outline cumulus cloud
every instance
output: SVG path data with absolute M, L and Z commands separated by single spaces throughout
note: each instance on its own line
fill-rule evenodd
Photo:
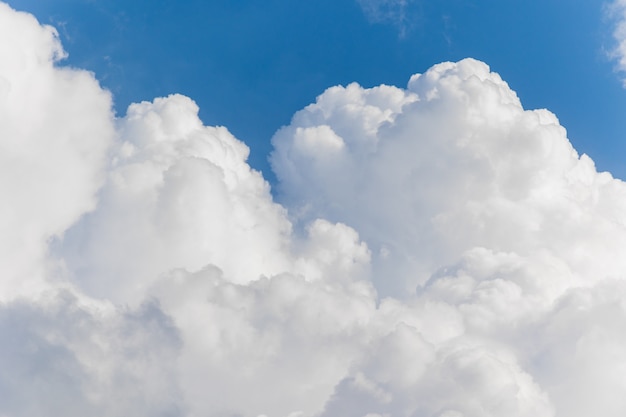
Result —
M 62 252 L 75 282 L 95 296 L 111 298 L 120 302 L 144 295 L 146 281 L 174 268 L 185 268 L 191 271 L 199 270 L 209 263 L 217 264 L 236 282 L 244 283 L 290 269 L 285 255 L 289 242 L 290 225 L 284 214 L 284 209 L 271 200 L 268 184 L 244 162 L 249 150 L 223 127 L 204 127 L 197 116 L 198 108 L 189 98 L 176 95 L 130 106 L 125 118 L 118 121 L 119 140 L 108 174 L 108 181 L 99 193 L 99 206 L 68 231 L 57 249 Z
M 149 302 L 135 309 L 116 307 L 109 303 L 86 300 L 79 294 L 60 290 L 36 299 L 20 299 L 0 306 L 0 332 L 3 342 L 0 348 L 0 413 L 7 416 L 78 415 L 125 416 L 166 416 L 184 415 L 181 393 L 177 386 L 175 362 L 181 347 L 179 332 L 155 302 Z
M 575 153 L 556 117 L 545 110 L 525 110 L 511 88 L 485 64 L 474 60 L 440 64 L 410 78 L 407 88 L 384 86 L 367 89 L 356 84 L 328 89 L 275 135 L 271 162 L 279 180 L 276 202 L 265 179 L 247 165 L 248 148 L 222 127 L 203 126 L 194 101 L 179 94 L 131 105 L 123 118 L 112 117 L 110 97 L 89 73 L 57 65 L 64 54 L 53 29 L 0 3 L 0 48 L 7 59 L 0 61 L 0 190 L 1 196 L 0 415 L 203 416 L 339 417 L 410 416 L 447 417 L 624 415 L 624 399 L 626 262 L 620 252 L 626 245 L 626 186 L 606 173 L 598 173 L 589 157 Z
M 0 286 L 0 299 L 8 299 L 18 293 L 30 293 L 38 287 L 34 282 L 41 278 L 42 271 L 37 270 L 46 251 L 46 240 L 59 235 L 84 212 L 94 207 L 96 191 L 103 179 L 103 169 L 106 163 L 106 152 L 114 137 L 110 95 L 100 88 L 92 75 L 83 71 L 55 68 L 54 63 L 65 55 L 53 28 L 40 25 L 31 15 L 13 12 L 6 4 L 0 3 L 0 54 L 4 57 L 0 64 L 0 193 L 3 197 L 0 213 L 0 262 L 4 267 L 4 277 Z
M 593 163 L 585 154 L 579 158 L 555 116 L 545 110 L 525 111 L 509 86 L 483 63 L 469 59 L 460 62 L 436 65 L 424 74 L 412 76 L 407 89 L 384 86 L 366 90 L 357 85 L 330 88 L 312 104 L 296 114 L 290 126 L 283 128 L 274 138 L 273 167 L 278 177 L 281 199 L 297 219 L 305 222 L 317 216 L 346 223 L 357 230 L 373 252 L 378 290 L 398 296 L 409 294 L 419 285 L 423 285 L 438 268 L 456 260 L 467 250 L 478 247 L 524 255 L 543 252 L 562 260 L 585 279 L 620 276 L 625 265 L 618 255 L 624 242 L 623 183 L 606 173 L 596 173 Z M 315 145 L 318 136 L 332 137 L 340 146 Z M 604 248 L 598 254 L 605 262 L 581 254 L 594 252 L 592 248 Z
M 359 416 L 371 412 L 381 415 L 584 415 L 609 387 L 582 395 L 581 388 L 595 371 L 585 370 L 566 376 L 562 372 L 578 368 L 577 349 L 554 374 L 546 371 L 544 360 L 555 360 L 571 346 L 545 330 L 558 320 L 560 306 L 575 291 L 587 298 L 601 287 L 621 286 L 626 266 L 619 252 L 625 247 L 624 184 L 607 173 L 597 173 L 589 157 L 575 153 L 556 117 L 546 110 L 524 110 L 516 94 L 486 64 L 469 59 L 456 63 L 443 63 L 411 78 L 406 89 L 386 86 L 365 89 L 355 84 L 331 88 L 294 116 L 291 124 L 275 134 L 272 163 L 279 180 L 279 197 L 297 224 L 321 216 L 333 222 L 342 222 L 358 231 L 372 252 L 372 281 L 382 301 L 376 314 L 381 316 L 391 304 L 397 309 L 393 327 L 395 333 L 402 322 L 413 327 L 401 331 L 403 342 L 389 343 L 396 351 L 376 351 L 340 383 L 327 409 L 328 415 L 340 415 L 357 403 Z M 578 345 L 589 327 L 568 343 Z M 616 344 L 619 334 L 604 334 Z M 623 410 L 623 404 L 615 404 L 610 411 Z M 397 366 L 389 358 L 404 358 Z M 403 357 L 402 347 L 413 346 Z
M 609 15 L 615 20 L 615 26 L 613 32 L 613 37 L 616 43 L 616 45 L 611 52 L 611 57 L 617 61 L 617 70 L 621 73 L 622 77 L 626 71 L 626 1 L 622 0 L 615 0 L 607 6 Z M 626 79 L 622 79 L 625 88 L 626 86 Z

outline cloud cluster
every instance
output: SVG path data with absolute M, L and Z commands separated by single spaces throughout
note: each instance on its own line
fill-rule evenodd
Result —
M 246 164 L 248 148 L 222 127 L 203 126 L 194 101 L 179 94 L 131 105 L 123 118 L 112 117 L 110 95 L 100 88 L 91 73 L 57 66 L 64 54 L 53 29 L 0 3 L 0 92 L 0 266 L 0 415 L 283 417 L 395 416 L 444 417 L 623 415 L 626 410 L 625 390 L 626 262 L 620 251 L 626 246 L 626 184 L 596 170 L 590 158 L 576 154 L 555 116 L 545 110 L 525 111 L 513 90 L 485 64 L 474 60 L 440 64 L 411 78 L 407 88 L 384 86 L 366 89 L 356 84 L 328 89 L 275 135 L 271 162 L 279 180 L 276 202 L 264 177 Z
M 599 320 L 578 318 L 582 328 L 576 326 L 572 311 L 588 309 L 591 316 L 616 301 L 599 301 L 604 295 L 621 293 L 626 266 L 621 253 L 626 244 L 626 187 L 622 182 L 596 170 L 588 156 L 578 157 L 554 115 L 545 110 L 526 111 L 508 85 L 484 64 L 470 59 L 455 63 L 442 63 L 411 79 L 406 90 L 387 86 L 365 89 L 355 84 L 331 88 L 294 116 L 291 125 L 276 133 L 272 163 L 279 180 L 280 199 L 289 207 L 295 222 L 307 222 L 318 216 L 354 227 L 372 251 L 373 284 L 383 299 L 377 314 L 383 313 L 386 302 L 397 304 L 406 315 L 393 325 L 410 324 L 393 351 L 377 352 L 364 364 L 362 369 L 343 381 L 329 405 L 329 415 L 341 415 L 351 404 L 363 405 L 362 416 L 374 402 L 380 415 L 588 415 L 598 403 L 607 404 L 605 394 L 616 381 L 600 381 L 599 374 L 614 374 L 611 366 L 624 366 L 626 356 L 619 354 L 606 362 L 600 351 L 606 348 L 596 337 L 615 347 L 621 345 L 619 332 L 596 329 L 602 336 L 591 336 L 594 327 L 623 320 L 623 306 Z M 626 405 L 612 401 L 606 411 L 613 416 Z M 604 387 L 595 391 L 585 389 L 590 380 Z M 394 370 L 388 358 L 400 360 Z M 580 345 L 590 341 L 590 351 Z
M 374 252 L 378 291 L 401 296 L 424 284 L 438 268 L 455 262 L 465 251 L 477 247 L 527 256 L 540 252 L 559 258 L 586 281 L 622 275 L 625 265 L 619 254 L 624 242 L 623 227 L 625 223 L 623 183 L 604 173 L 596 173 L 593 163 L 585 154 L 579 158 L 554 115 L 545 110 L 526 111 L 521 106 L 515 92 L 483 63 L 469 59 L 456 64 L 448 63 L 436 65 L 424 74 L 411 77 L 407 90 L 385 86 L 365 90 L 357 85 L 330 88 L 312 104 L 296 114 L 291 124 L 277 133 L 274 139 L 273 167 L 278 177 L 281 200 L 301 222 L 319 216 L 353 226 Z

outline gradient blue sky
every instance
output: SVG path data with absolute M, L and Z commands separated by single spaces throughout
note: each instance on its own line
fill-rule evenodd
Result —
M 42 22 L 56 26 L 69 56 L 67 64 L 92 70 L 103 85 L 113 92 L 117 114 L 123 115 L 129 103 L 174 93 L 187 94 L 200 105 L 200 116 L 207 125 L 224 125 L 251 148 L 250 164 L 272 181 L 267 161 L 272 133 L 289 121 L 294 112 L 315 100 L 327 87 L 355 81 L 367 87 L 385 83 L 404 87 L 410 76 L 443 61 L 472 57 L 485 61 L 517 91 L 525 108 L 547 108 L 557 115 L 578 152 L 590 154 L 599 170 L 608 170 L 621 179 L 626 177 L 626 93 L 606 52 L 613 47 L 611 24 L 602 1 L 562 0 L 525 1 L 477 0 L 408 1 L 402 20 L 396 15 L 386 19 L 366 14 L 356 0 L 320 0 L 314 1 L 268 0 L 262 1 L 242 0 L 217 1 L 205 0 L 8 0 L 11 7 L 33 13 Z

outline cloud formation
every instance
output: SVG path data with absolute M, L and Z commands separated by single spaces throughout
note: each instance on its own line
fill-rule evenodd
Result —
M 625 244 L 625 184 L 606 173 L 597 173 L 590 158 L 575 153 L 556 117 L 545 110 L 524 111 L 514 91 L 483 63 L 469 59 L 456 63 L 443 63 L 412 77 L 406 90 L 387 86 L 365 89 L 355 84 L 331 88 L 294 116 L 291 125 L 276 133 L 272 163 L 279 180 L 280 199 L 289 207 L 296 224 L 319 216 L 354 227 L 372 251 L 373 282 L 380 296 L 386 295 L 378 314 L 392 298 L 408 315 L 398 323 L 411 323 L 415 341 L 397 344 L 414 346 L 394 372 L 384 358 L 401 358 L 401 351 L 377 353 L 361 369 L 377 369 L 344 380 L 329 407 L 330 415 L 340 415 L 350 403 L 372 408 L 379 415 L 586 415 L 592 411 L 587 404 L 604 401 L 583 390 L 595 371 L 579 369 L 580 356 L 588 355 L 579 349 L 591 328 L 577 330 L 573 340 L 553 335 L 553 326 L 583 299 L 610 293 L 622 287 L 626 265 L 620 253 Z M 602 331 L 617 346 L 620 335 Z M 594 365 L 610 372 L 598 355 Z M 413 378 L 401 384 L 402 368 Z M 621 320 L 621 306 L 610 320 Z M 624 404 L 616 404 L 612 410 L 624 410 Z M 594 342 L 592 350 L 604 348 Z M 428 314 L 435 306 L 442 311 Z M 623 355 L 613 359 L 623 364 Z
M 626 261 L 620 252 L 626 245 L 626 186 L 606 173 L 598 173 L 589 157 L 575 153 L 556 117 L 546 110 L 525 110 L 511 88 L 484 63 L 471 59 L 438 65 L 411 78 L 406 88 L 383 86 L 367 89 L 356 84 L 328 89 L 275 135 L 272 165 L 279 179 L 277 203 L 263 177 L 247 165 L 248 148 L 222 127 L 203 126 L 194 101 L 179 94 L 131 105 L 123 118 L 112 117 L 110 95 L 99 87 L 92 74 L 56 64 L 65 55 L 52 28 L 0 4 L 0 94 L 0 266 L 0 416 L 267 416 L 274 417 L 405 416 L 452 417 L 624 415 L 624 401 Z

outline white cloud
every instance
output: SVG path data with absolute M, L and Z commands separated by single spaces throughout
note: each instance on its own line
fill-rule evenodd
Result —
M 601 403 L 612 382 L 596 380 L 597 370 L 565 371 L 575 369 L 579 352 L 563 360 L 568 364 L 545 373 L 546 354 L 553 359 L 568 350 L 568 344 L 548 336 L 544 329 L 560 319 L 557 306 L 575 289 L 590 298 L 598 286 L 619 286 L 626 273 L 626 264 L 619 253 L 626 244 L 624 207 L 626 186 L 606 173 L 597 173 L 590 158 L 576 154 L 555 116 L 545 110 L 525 111 L 514 92 L 484 64 L 474 60 L 438 64 L 423 74 L 412 77 L 406 90 L 390 87 L 364 89 L 356 85 L 331 88 L 294 116 L 291 125 L 276 133 L 272 163 L 279 180 L 280 198 L 289 209 L 296 224 L 319 216 L 354 227 L 372 251 L 373 282 L 380 295 L 394 296 L 394 323 L 410 323 L 414 341 L 398 343 L 394 353 L 375 351 L 338 386 L 327 415 L 341 415 L 350 405 L 359 404 L 359 413 L 436 415 L 448 413 L 464 415 L 584 415 L 591 412 L 580 396 L 587 377 L 604 387 L 586 394 Z M 298 131 L 322 129 L 346 145 L 338 152 L 311 143 L 305 148 L 297 145 Z M 387 358 L 402 358 L 402 345 L 412 346 L 413 357 L 408 353 L 398 366 Z M 619 345 L 620 335 L 607 330 L 604 334 L 612 345 Z M 625 409 L 623 402 L 606 407 L 612 416 Z M 586 328 L 568 342 L 575 345 L 588 337 Z M 594 355 L 607 346 L 592 342 Z M 384 300 L 376 314 L 384 314 L 388 300 Z M 414 377 L 403 381 L 401 367 Z M 615 359 L 621 365 L 624 359 L 620 353 Z M 597 365 L 607 372 L 599 356 Z M 358 377 L 370 382 L 357 385 Z M 438 314 L 427 312 L 437 306 Z
M 268 184 L 244 162 L 249 149 L 222 127 L 204 127 L 197 116 L 198 108 L 189 98 L 178 95 L 130 106 L 126 117 L 119 121 L 119 143 L 105 186 L 100 192 L 100 207 L 87 215 L 69 231 L 58 249 L 62 252 L 77 283 L 93 295 L 111 297 L 120 302 L 144 296 L 145 284 L 162 273 L 178 267 L 197 272 L 210 262 L 219 265 L 234 281 L 244 283 L 289 269 L 287 257 L 283 256 L 289 244 L 290 225 L 284 215 L 284 209 L 271 201 Z
M 626 261 L 620 253 L 626 245 L 626 186 L 606 173 L 597 173 L 590 158 L 576 154 L 555 116 L 545 110 L 527 111 L 502 79 L 476 60 L 440 64 L 410 79 L 407 89 L 388 86 L 365 89 L 356 84 L 330 88 L 275 135 L 272 163 L 279 179 L 279 204 L 274 201 L 266 181 L 246 164 L 248 149 L 224 128 L 202 126 L 194 101 L 179 94 L 131 105 L 125 117 L 113 120 L 110 97 L 88 73 L 55 66 L 55 59 L 64 55 L 53 30 L 0 4 L 1 91 L 0 100 L 0 257 L 1 261 L 0 350 L 0 415 L 132 416 L 431 416 L 444 417 L 624 415 L 624 401 Z
M 0 288 L 0 299 L 6 300 L 16 294 L 35 291 L 41 272 L 36 269 L 46 250 L 46 239 L 59 235 L 81 215 L 95 205 L 95 193 L 102 181 L 107 148 L 114 138 L 110 95 L 99 87 L 92 74 L 82 71 L 55 68 L 54 64 L 64 53 L 54 30 L 47 26 L 42 27 L 31 15 L 11 11 L 6 4 L 0 2 L 0 55 L 4 57 L 0 62 L 0 191 L 3 203 L 0 207 L 0 263 L 4 266 L 5 272 Z
M 177 386 L 175 364 L 181 345 L 178 331 L 156 303 L 152 302 L 132 310 L 116 307 L 104 302 L 85 303 L 82 296 L 68 291 L 58 291 L 36 299 L 14 301 L 0 306 L 0 336 L 3 342 L 0 348 L 0 414 L 9 416 L 79 415 L 126 416 L 185 415 L 180 391 Z
M 617 61 L 617 70 L 623 75 L 626 71 L 626 1 L 622 0 L 615 0 L 608 5 L 607 9 L 610 15 L 615 21 L 615 26 L 613 30 L 613 35 L 616 45 L 611 52 L 611 56 Z M 624 85 L 626 88 L 626 79 L 622 79 Z
M 353 226 L 373 251 L 379 291 L 402 297 L 427 280 L 436 269 L 457 259 L 468 249 L 482 247 L 525 255 L 543 251 L 561 259 L 585 278 L 619 276 L 626 266 L 618 254 L 624 241 L 623 184 L 606 173 L 597 174 L 588 156 L 578 157 L 555 116 L 544 110 L 524 111 L 514 91 L 484 64 L 473 60 L 464 60 L 457 64 L 447 63 L 437 65 L 424 74 L 413 76 L 406 91 L 391 86 L 365 89 L 353 84 L 345 88 L 333 87 L 320 96 L 316 102 L 296 114 L 291 125 L 278 132 L 274 139 L 273 167 L 279 179 L 281 198 L 297 218 L 305 222 L 319 216 Z M 297 136 L 302 129 L 321 129 L 330 131 L 347 145 L 339 151 L 326 152 L 324 147 L 298 147 Z M 601 263 L 580 254 L 593 252 L 600 247 Z

